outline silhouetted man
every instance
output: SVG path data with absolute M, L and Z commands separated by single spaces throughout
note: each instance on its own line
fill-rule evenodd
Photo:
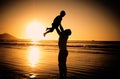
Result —
M 59 14 L 53 21 L 52 26 L 51 28 L 47 28 L 45 34 L 44 32 L 44 37 L 47 33 L 52 32 L 53 32 L 53 30 L 59 26 L 60 24 L 61 26 L 62 16 L 63 18 L 66 14 L 64 10 L 60 12 L 60 16 Z
M 66 65 L 67 55 L 68 57 L 67 44 L 66 46 L 69 35 L 71 35 L 71 30 L 69 29 L 64 30 L 62 26 L 61 27 L 61 24 L 59 28 L 56 28 L 56 30 L 59 36 L 59 43 L 58 41 L 59 51 L 58 59 L 59 65 L 58 63 L 59 67 L 59 71 L 60 77 L 59 79 L 66 79 L 67 71 Z

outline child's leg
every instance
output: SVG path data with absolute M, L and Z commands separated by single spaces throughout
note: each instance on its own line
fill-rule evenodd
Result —
M 52 28 L 46 28 L 46 31 L 50 29 Z
M 53 32 L 54 28 L 51 28 L 47 31 L 49 32 Z
M 45 34 L 44 32 L 44 37 L 47 33 L 52 32 L 53 32 L 56 27 L 56 25 L 52 23 L 52 27 L 51 28 L 47 28 Z
M 53 32 L 54 28 L 48 28 L 48 30 L 44 33 L 44 37 L 47 33 L 52 32 Z

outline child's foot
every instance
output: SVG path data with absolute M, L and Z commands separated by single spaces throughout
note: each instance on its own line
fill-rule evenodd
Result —
M 46 32 L 48 29 L 50 28 L 46 28 Z
M 42 34 L 44 35 L 45 38 L 46 33 Z

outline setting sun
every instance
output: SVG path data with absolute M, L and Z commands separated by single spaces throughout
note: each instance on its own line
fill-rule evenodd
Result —
M 43 34 L 45 31 L 45 26 L 44 28 L 43 24 L 39 23 L 41 22 L 35 20 L 35 21 L 30 22 L 27 26 L 26 31 L 26 36 L 27 38 L 32 40 L 33 41 L 38 41 L 43 39 L 47 39 L 43 36 Z

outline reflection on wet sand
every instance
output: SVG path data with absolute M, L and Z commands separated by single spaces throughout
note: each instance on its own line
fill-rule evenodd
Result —
M 39 62 L 40 62 L 41 53 L 40 48 L 39 48 L 36 46 L 31 46 L 30 48 L 29 46 L 28 54 L 28 58 L 29 64 L 31 67 L 35 67 L 38 63 Z
M 37 77 L 37 74 L 31 71 L 33 68 L 33 70 L 36 69 L 38 64 L 40 63 L 42 55 L 41 52 L 43 51 L 39 48 L 41 47 L 35 46 L 31 46 L 27 48 L 26 52 L 21 52 L 13 53 L 11 52 L 9 56 L 10 57 L 6 57 L 12 62 L 17 61 L 17 62 L 13 64 L 15 65 L 11 64 L 7 65 L 9 66 L 5 65 L 8 63 L 0 62 L 1 63 L 0 68 L 0 79 L 33 79 Z M 21 70 L 18 69 L 23 67 L 21 65 L 24 65 L 25 68 L 24 68 Z M 12 59 L 11 61 L 11 57 L 14 57 L 13 61 Z M 18 58 L 21 58 L 21 60 L 18 60 Z M 27 74 L 26 71 L 28 71 L 28 72 Z M 18 66 L 18 68 L 15 67 Z M 30 69 L 31 72 L 29 72 Z M 18 64 L 22 64 L 20 65 Z

